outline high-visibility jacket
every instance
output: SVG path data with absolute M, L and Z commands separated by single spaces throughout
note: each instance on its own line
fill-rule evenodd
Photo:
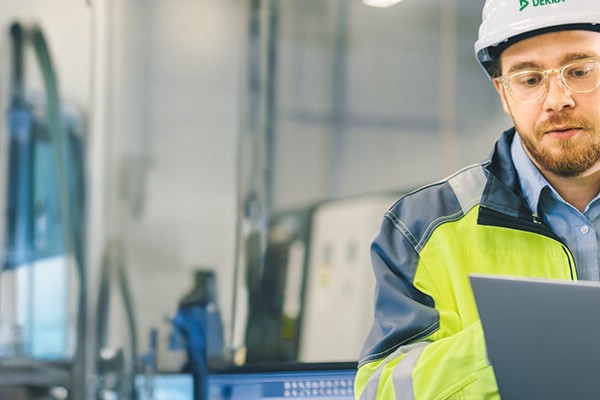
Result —
M 355 395 L 357 399 L 499 399 L 494 374 L 487 358 L 483 334 L 468 277 L 470 273 L 478 273 L 576 280 L 576 270 L 571 252 L 528 206 L 521 194 L 520 185 L 509 148 L 516 131 L 510 129 L 499 139 L 488 162 L 468 167 L 442 181 L 422 188 L 403 197 L 385 213 L 380 232 L 371 245 L 373 267 L 377 282 L 374 323 L 364 346 L 355 381 Z

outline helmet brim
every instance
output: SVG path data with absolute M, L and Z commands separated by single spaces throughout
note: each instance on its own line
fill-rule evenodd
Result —
M 533 30 L 516 35 L 498 44 L 485 47 L 481 49 L 477 52 L 477 59 L 491 78 L 495 72 L 495 66 L 502 52 L 509 47 L 518 42 L 536 36 L 548 33 L 571 30 L 584 30 L 600 32 L 600 24 L 592 23 L 575 23 L 573 24 L 564 24 L 555 26 L 551 26 Z

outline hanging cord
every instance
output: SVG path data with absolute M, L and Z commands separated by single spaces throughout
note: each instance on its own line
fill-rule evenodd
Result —
M 15 24 L 10 28 L 12 51 L 12 68 L 11 72 L 9 117 L 8 160 L 7 190 L 6 194 L 7 204 L 7 210 L 5 222 L 5 252 L 3 256 L 3 268 L 10 269 L 32 262 L 34 229 L 33 216 L 33 161 L 34 157 L 32 112 L 25 99 L 24 80 L 23 49 L 24 35 L 20 25 Z
M 24 75 L 23 58 L 23 32 L 21 26 L 18 24 L 13 24 L 10 29 L 12 44 L 12 64 L 11 73 L 12 71 L 10 93 L 12 99 L 23 100 L 24 98 L 24 80 L 23 73 Z

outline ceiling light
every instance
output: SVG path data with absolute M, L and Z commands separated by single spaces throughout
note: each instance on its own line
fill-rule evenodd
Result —
M 365 5 L 376 7 L 383 8 L 389 7 L 400 2 L 401 0 L 362 0 Z

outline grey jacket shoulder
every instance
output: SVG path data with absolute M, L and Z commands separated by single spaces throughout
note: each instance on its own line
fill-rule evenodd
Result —
M 412 245 L 418 253 L 435 228 L 446 222 L 456 220 L 462 217 L 478 203 L 480 199 L 487 182 L 487 171 L 484 164 L 476 164 L 465 168 L 438 182 L 420 188 L 401 197 L 385 214 L 385 219 L 394 225 L 406 238 Z

